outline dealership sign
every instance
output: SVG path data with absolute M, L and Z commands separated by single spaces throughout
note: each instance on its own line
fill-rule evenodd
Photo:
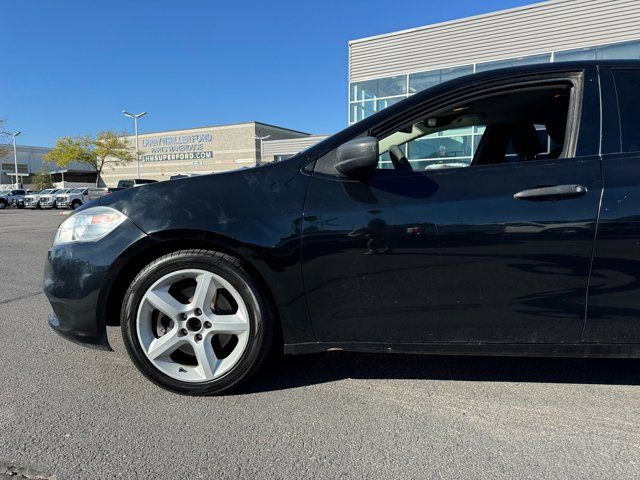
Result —
M 141 154 L 140 158 L 145 162 L 151 162 L 187 160 L 200 160 L 213 158 L 213 137 L 212 133 L 206 132 L 198 132 L 200 133 L 173 134 L 145 137 L 140 139 Z

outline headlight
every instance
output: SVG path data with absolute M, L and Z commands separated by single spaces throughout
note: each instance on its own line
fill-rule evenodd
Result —
M 124 221 L 127 217 L 123 214 L 111 208 L 97 206 L 99 207 L 88 208 L 71 216 L 61 224 L 56 233 L 53 244 L 54 246 L 66 243 L 75 242 L 88 242 L 100 240 L 112 231 Z

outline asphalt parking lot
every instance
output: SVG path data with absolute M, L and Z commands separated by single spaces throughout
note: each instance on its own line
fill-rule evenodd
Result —
M 261 375 L 252 385 L 232 396 L 205 398 L 184 397 L 161 390 L 144 379 L 128 361 L 116 328 L 109 332 L 116 353 L 93 351 L 67 342 L 52 332 L 45 322 L 50 308 L 40 288 L 43 260 L 57 225 L 65 218 L 55 211 L 0 211 L 0 479 L 6 471 L 21 472 L 30 478 L 82 479 L 87 478 L 505 478 L 638 478 L 640 474 L 640 360 L 621 360 L 445 357 L 336 353 L 288 358 Z

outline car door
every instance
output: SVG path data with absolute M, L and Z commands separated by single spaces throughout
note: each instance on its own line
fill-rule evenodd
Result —
M 376 170 L 366 181 L 333 176 L 327 166 L 335 155 L 335 150 L 318 159 L 309 186 L 304 212 L 302 245 L 303 277 L 314 331 L 319 342 L 377 342 L 401 344 L 452 342 L 495 343 L 578 343 L 584 324 L 586 290 L 602 183 L 598 151 L 599 131 L 598 79 L 596 69 L 586 69 L 575 94 L 581 114 L 575 119 L 577 137 L 573 158 L 426 171 Z M 565 197 L 526 197 L 534 189 L 557 186 L 579 186 L 584 190 L 578 195 Z
M 629 344 L 640 343 L 640 186 L 640 90 L 640 68 L 636 65 L 601 67 L 603 106 L 603 159 L 602 164 L 605 187 L 598 227 L 588 299 L 588 317 L 582 341 L 586 343 Z

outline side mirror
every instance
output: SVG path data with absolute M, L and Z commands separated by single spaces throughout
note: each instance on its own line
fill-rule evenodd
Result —
M 339 146 L 336 153 L 337 153 L 338 162 L 335 167 L 338 172 L 346 176 L 357 176 L 365 174 L 375 169 L 378 164 L 379 156 L 379 149 L 378 140 L 373 137 L 366 136 L 353 139 Z

